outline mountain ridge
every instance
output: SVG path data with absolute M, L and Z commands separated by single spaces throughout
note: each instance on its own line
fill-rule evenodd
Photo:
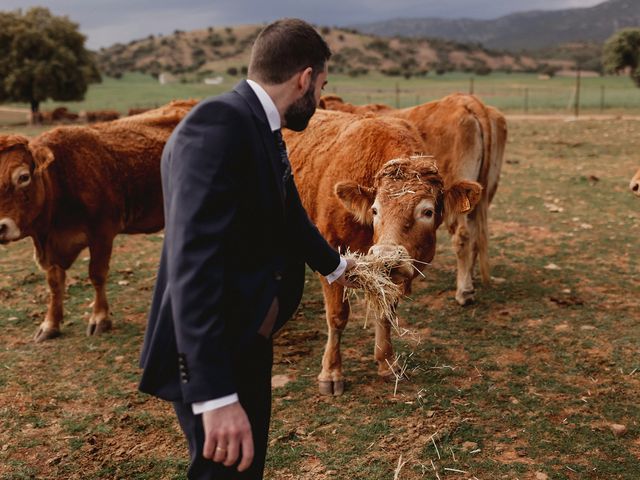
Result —
M 640 0 L 609 0 L 594 6 L 557 10 L 535 10 L 515 13 L 488 20 L 481 20 L 466 18 L 451 19 L 433 18 L 402 18 L 350 26 L 363 33 L 387 36 L 420 37 L 434 37 L 468 43 L 479 43 L 488 48 L 512 51 L 533 50 L 573 42 L 589 42 L 602 43 L 619 28 L 640 26 Z
M 551 55 L 544 58 L 489 50 L 477 44 L 464 44 L 452 41 L 432 38 L 390 38 L 364 34 L 348 29 L 332 27 L 317 27 L 334 53 L 328 66 L 331 72 L 357 76 L 373 72 L 379 72 L 391 76 L 422 76 L 432 72 L 464 71 L 483 75 L 495 70 L 510 72 L 540 72 L 545 73 L 549 70 L 570 68 L 573 64 L 571 58 L 555 58 Z M 240 25 L 231 27 L 213 27 L 185 32 L 176 29 L 173 34 L 158 36 L 153 35 L 124 44 L 118 43 L 97 52 L 98 63 L 102 72 L 110 76 L 118 76 L 127 71 L 137 71 L 157 76 L 167 72 L 186 80 L 201 79 L 220 74 L 236 76 L 246 74 L 252 44 L 263 25 Z

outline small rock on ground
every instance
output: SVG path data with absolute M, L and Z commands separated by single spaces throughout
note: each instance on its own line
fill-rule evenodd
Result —
M 624 435 L 626 433 L 627 429 L 628 428 L 624 425 L 618 424 L 611 424 L 610 427 L 611 431 L 615 434 L 614 435 L 619 437 Z

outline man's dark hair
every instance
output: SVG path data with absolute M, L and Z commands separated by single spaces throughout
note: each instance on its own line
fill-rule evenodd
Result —
M 248 72 L 248 76 L 262 81 L 268 84 L 282 84 L 295 74 L 309 67 L 313 68 L 313 79 L 324 70 L 325 64 L 331 55 L 331 51 L 327 44 L 317 31 L 309 24 L 303 20 L 291 18 L 285 18 L 269 24 L 261 31 L 253 45 Z

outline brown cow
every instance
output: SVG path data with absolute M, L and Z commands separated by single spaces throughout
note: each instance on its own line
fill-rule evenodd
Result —
M 476 182 L 460 181 L 445 187 L 432 158 L 413 155 L 423 149 L 419 133 L 407 122 L 399 119 L 357 115 L 319 110 L 303 133 L 286 132 L 293 171 L 305 209 L 328 241 L 337 248 L 366 253 L 380 253 L 388 249 L 404 248 L 410 257 L 416 260 L 415 269 L 401 269 L 393 274 L 408 289 L 414 276 L 435 254 L 436 230 L 443 220 L 471 207 L 479 200 L 481 188 Z M 349 317 L 349 304 L 344 300 L 342 287 L 322 281 L 328 327 L 328 337 L 319 378 L 320 393 L 340 395 L 344 387 L 339 342 Z M 380 376 L 390 376 L 393 356 L 390 338 L 390 319 L 375 321 L 375 356 Z
M 105 285 L 114 237 L 120 233 L 146 233 L 158 231 L 164 226 L 160 175 L 160 156 L 164 145 L 173 129 L 193 105 L 193 102 L 174 102 L 166 106 L 139 116 L 93 126 L 59 127 L 30 140 L 20 135 L 0 135 L 0 244 L 31 236 L 34 243 L 36 261 L 46 273 L 50 296 L 46 317 L 35 334 L 36 342 L 59 336 L 63 314 L 63 300 L 66 271 L 85 247 L 89 247 L 90 254 L 89 275 L 95 290 L 95 300 L 87 331 L 88 335 L 99 334 L 111 328 Z
M 630 188 L 634 194 L 635 195 L 639 197 L 640 197 L 640 168 L 636 173 L 632 179 L 630 183 Z
M 67 107 L 58 107 L 51 111 L 45 111 L 37 113 L 33 115 L 33 122 L 42 124 L 61 123 L 71 123 L 75 122 L 79 119 L 79 115 L 68 110 Z
M 153 108 L 139 108 L 135 107 L 133 108 L 129 108 L 128 112 L 128 116 L 131 116 L 136 115 L 150 111 Z
M 488 283 L 490 279 L 488 255 L 488 207 L 497 189 L 507 135 L 506 121 L 499 111 L 491 107 L 487 107 L 473 95 L 453 94 L 440 100 L 401 110 L 382 108 L 378 104 L 355 107 L 341 101 L 340 97 L 330 96 L 322 104 L 331 109 L 346 111 L 370 111 L 407 120 L 418 128 L 424 143 L 423 151 L 435 157 L 446 186 L 461 179 L 477 181 L 483 186 L 483 195 L 478 205 L 471 211 L 452 218 L 447 224 L 457 259 L 457 285 L 455 297 L 459 304 L 466 305 L 473 302 L 475 293 L 472 277 L 475 260 L 479 258 L 480 273 L 484 282 Z
M 79 115 L 73 112 L 71 112 L 65 107 L 58 107 L 51 112 L 51 118 L 53 122 L 73 122 L 78 121 Z
M 116 120 L 120 118 L 119 112 L 114 110 L 100 110 L 96 111 L 88 111 L 85 114 L 87 123 L 103 122 Z
M 342 98 L 336 95 L 323 95 L 320 100 L 318 107 L 321 109 L 341 111 L 343 112 L 361 114 L 372 112 L 370 113 L 388 112 L 394 110 L 386 105 L 380 104 L 354 105 L 343 101 Z

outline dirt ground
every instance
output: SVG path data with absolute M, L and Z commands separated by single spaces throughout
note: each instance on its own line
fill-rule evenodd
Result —
M 455 262 L 447 232 L 440 232 L 437 256 L 397 312 L 409 332 L 394 339 L 396 367 L 406 375 L 390 382 L 377 378 L 373 354 L 373 330 L 358 302 L 342 343 L 347 386 L 343 397 L 319 396 L 316 379 L 326 335 L 321 293 L 317 279 L 309 272 L 303 305 L 276 342 L 273 415 L 266 478 L 271 480 L 510 479 L 640 479 L 640 312 L 640 202 L 627 190 L 629 180 L 640 165 L 640 122 L 620 119 L 571 121 L 509 118 L 509 139 L 500 186 L 490 212 L 492 283 L 484 286 L 476 278 L 477 302 L 463 309 L 454 302 Z M 88 256 L 82 253 L 69 275 L 62 337 L 37 345 L 31 339 L 45 312 L 47 293 L 42 273 L 35 267 L 28 239 L 0 248 L 0 479 L 184 479 L 187 451 L 169 405 L 137 392 L 137 361 L 163 236 L 119 236 L 114 252 L 108 289 L 115 329 L 105 336 L 87 338 L 84 333 L 93 291 L 86 275 Z

